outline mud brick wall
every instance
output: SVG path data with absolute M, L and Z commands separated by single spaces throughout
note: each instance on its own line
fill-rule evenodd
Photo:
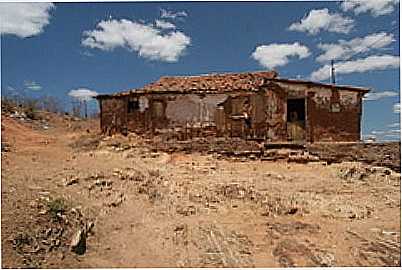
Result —
M 282 90 L 286 92 L 286 98 L 306 98 L 306 141 L 311 142 L 359 141 L 360 137 L 362 106 L 362 92 L 333 89 L 317 86 L 303 85 L 283 83 L 276 83 Z
M 108 134 L 134 132 L 141 134 L 145 133 L 153 135 L 164 134 L 181 139 L 210 136 L 252 138 L 264 139 L 269 142 L 287 141 L 287 99 L 292 98 L 305 98 L 306 113 L 305 128 L 306 141 L 312 142 L 327 141 L 360 141 L 361 106 L 362 96 L 361 92 L 334 89 L 308 85 L 299 85 L 284 83 L 270 83 L 261 87 L 259 91 L 236 91 L 221 93 L 152 93 L 138 94 L 100 99 L 101 113 L 101 128 L 103 133 Z M 246 122 L 244 118 L 245 113 L 250 116 L 251 122 Z M 135 104 L 135 109 L 129 109 L 129 103 Z
M 119 98 L 109 98 L 107 99 L 103 99 L 99 100 L 100 110 L 100 121 L 101 129 L 102 133 L 110 135 L 117 133 L 125 133 L 124 127 L 125 129 L 126 117 L 126 107 L 127 109 L 126 103 L 123 99 Z
M 266 116 L 265 120 L 267 124 L 266 129 L 266 137 L 267 141 L 273 142 L 280 141 L 286 141 L 287 139 L 286 120 L 287 122 L 287 91 L 278 84 L 268 84 L 264 90 L 265 92 L 266 100 L 264 108 L 263 108 Z
M 319 89 L 319 91 L 312 91 L 308 92 L 308 103 L 307 108 L 309 120 L 308 123 L 308 133 L 310 141 L 360 141 L 360 128 L 362 107 L 361 106 L 361 96 L 358 92 L 349 91 L 329 90 Z

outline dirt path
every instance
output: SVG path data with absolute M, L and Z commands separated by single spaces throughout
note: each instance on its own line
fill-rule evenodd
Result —
M 153 153 L 133 142 L 130 147 L 121 149 L 109 141 L 90 151 L 78 151 L 70 146 L 81 136 L 92 136 L 84 131 L 74 131 L 64 126 L 57 126 L 48 130 L 35 130 L 12 119 L 3 119 L 4 135 L 12 150 L 2 155 L 2 267 L 26 267 L 27 263 L 14 249 L 11 242 L 15 235 L 33 224 L 40 225 L 37 221 L 38 212 L 30 206 L 33 201 L 44 194 L 65 199 L 94 220 L 95 226 L 87 239 L 87 248 L 84 255 L 76 255 L 67 250 L 63 256 L 47 257 L 41 261 L 40 267 L 257 267 L 318 266 L 400 266 L 400 175 L 385 168 L 367 166 L 356 162 L 327 165 L 318 162 L 305 164 L 254 161 L 238 162 L 216 159 L 213 155 Z

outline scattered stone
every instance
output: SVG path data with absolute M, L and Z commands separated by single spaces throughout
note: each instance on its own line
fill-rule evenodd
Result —
M 121 193 L 117 196 L 111 201 L 106 204 L 109 207 L 116 207 L 120 206 L 123 202 L 125 198 L 124 199 L 124 195 L 125 194 Z
M 317 250 L 319 251 L 314 251 L 312 256 L 311 259 L 311 260 L 319 266 L 328 267 L 334 266 L 335 262 L 335 258 L 334 254 L 331 253 L 323 250 Z
M 79 177 L 75 176 L 73 176 L 73 177 L 65 179 L 65 183 L 64 181 L 65 186 L 69 186 L 74 184 L 78 184 L 79 182 Z
M 92 232 L 92 231 L 94 227 L 95 223 L 94 225 L 94 222 L 90 221 L 86 223 L 86 227 L 85 230 L 87 234 L 93 233 Z
M 81 229 L 80 229 L 76 231 L 73 236 L 70 244 L 71 250 L 77 254 L 81 255 L 85 253 L 86 251 L 86 232 Z
M 10 152 L 11 148 L 9 144 L 4 142 L 1 142 L 1 152 Z
M 268 231 L 277 233 L 281 235 L 296 235 L 300 233 L 316 234 L 320 232 L 320 226 L 315 224 L 310 224 L 297 221 L 293 222 L 287 223 L 268 223 Z
M 181 215 L 187 216 L 194 215 L 196 214 L 196 210 L 195 206 L 191 205 L 187 206 L 179 206 L 176 208 L 176 212 Z
M 351 181 L 355 181 L 357 180 L 359 181 L 366 180 L 369 174 L 369 170 L 365 167 L 361 166 L 351 166 L 353 167 L 349 167 L 340 169 L 339 173 L 339 177 L 345 180 Z
M 269 178 L 273 178 L 279 180 L 283 180 L 287 179 L 282 175 L 274 172 L 268 172 L 264 174 L 264 177 Z

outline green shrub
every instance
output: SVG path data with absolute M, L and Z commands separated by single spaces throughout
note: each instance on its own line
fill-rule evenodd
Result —
M 57 219 L 59 218 L 58 213 L 63 214 L 66 210 L 67 209 L 66 204 L 64 200 L 60 198 L 55 198 L 57 199 L 51 199 L 47 204 L 49 212 L 52 218 Z

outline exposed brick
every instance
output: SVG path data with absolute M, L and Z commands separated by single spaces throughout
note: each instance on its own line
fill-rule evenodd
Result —
M 287 100 L 291 98 L 304 99 L 305 113 L 304 137 L 307 142 L 320 141 L 360 141 L 360 126 L 362 106 L 362 97 L 369 89 L 346 86 L 338 86 L 276 78 L 276 72 L 256 72 L 218 75 L 175 77 L 163 77 L 158 81 L 135 91 L 130 91 L 109 95 L 101 95 L 97 97 L 100 103 L 101 111 L 101 131 L 108 134 L 132 132 L 154 135 L 159 134 L 181 140 L 197 137 L 214 136 L 259 139 L 275 142 L 288 140 L 287 117 Z

